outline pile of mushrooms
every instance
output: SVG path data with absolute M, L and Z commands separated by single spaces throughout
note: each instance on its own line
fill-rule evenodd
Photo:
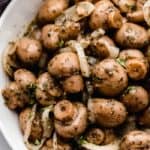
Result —
M 5 52 L 3 60 L 3 66 L 4 70 L 11 80 L 2 92 L 7 107 L 12 110 L 18 112 L 20 127 L 24 137 L 24 142 L 29 150 L 78 150 L 82 149 L 91 150 L 150 150 L 150 102 L 149 98 L 150 86 L 149 87 L 150 75 L 150 0 L 57 0 L 45 0 L 39 10 L 34 24 L 28 28 L 28 34 L 11 44 L 10 48 Z

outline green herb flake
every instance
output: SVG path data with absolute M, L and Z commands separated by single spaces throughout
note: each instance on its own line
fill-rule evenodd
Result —
M 32 112 L 30 112 L 28 117 L 30 120 L 32 116 Z
M 121 58 L 117 58 L 116 61 L 118 63 L 125 68 L 126 67 L 125 63 L 127 62 L 125 60 Z
M 128 87 L 125 92 L 125 94 L 127 94 L 131 92 L 136 91 L 136 87 L 134 86 L 128 86 Z
M 41 143 L 37 138 L 34 143 L 36 145 L 40 145 Z
M 132 5 L 126 4 L 126 8 L 127 6 L 129 10 L 134 11 L 136 10 L 136 5 Z
M 64 46 L 65 42 L 62 40 L 60 40 L 58 44 L 58 45 L 60 48 Z
M 83 138 L 85 137 L 81 136 L 78 141 L 79 145 L 83 145 L 84 144 L 88 142 Z

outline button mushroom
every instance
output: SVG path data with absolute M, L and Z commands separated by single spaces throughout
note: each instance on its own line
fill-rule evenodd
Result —
M 89 23 L 91 28 L 93 29 L 104 28 L 102 29 L 115 28 L 120 28 L 122 25 L 122 17 L 118 9 L 114 6 L 112 2 L 108 0 L 100 0 L 102 1 L 98 1 L 95 5 L 95 9 L 90 18 L 90 22 Z
M 103 143 L 105 136 L 104 132 L 99 128 L 94 128 L 90 129 L 86 134 L 86 137 L 85 137 L 88 142 L 91 143 L 98 145 L 101 145 L 99 144 Z
M 46 25 L 42 28 L 42 33 L 41 38 L 42 36 L 42 42 L 45 48 L 46 47 L 50 52 L 55 50 L 55 49 L 59 48 L 59 44 L 60 40 L 59 33 L 60 27 L 56 25 L 50 24 Z
M 3 97 L 5 98 L 5 102 L 8 107 L 8 108 L 13 109 L 22 108 L 29 102 L 29 98 L 20 87 L 16 82 L 11 82 L 2 92 Z
M 77 93 L 83 91 L 84 87 L 84 83 L 83 79 L 81 75 L 73 75 L 73 76 L 66 78 L 63 82 L 63 87 L 65 92 L 72 93 Z
M 117 95 L 127 87 L 128 81 L 127 75 L 123 67 L 116 62 L 115 60 L 111 59 L 104 59 L 104 60 L 98 63 L 93 67 L 92 74 L 93 82 L 94 86 L 98 91 L 107 96 L 115 96 Z
M 96 123 L 104 127 L 110 127 L 108 128 L 115 127 L 121 124 L 125 121 L 127 114 L 125 106 L 121 103 L 113 99 L 107 99 L 97 98 L 93 98 L 88 101 L 89 118 L 92 121 L 90 122 Z
M 127 108 L 129 112 L 138 112 L 144 109 L 148 106 L 149 102 L 148 92 L 142 87 L 140 86 L 129 86 L 125 91 L 121 97 L 121 101 Z
M 36 79 L 35 75 L 31 72 L 25 69 L 17 69 L 19 70 L 15 71 L 14 76 L 14 78 L 17 84 L 21 86 L 21 89 L 22 87 L 25 91 L 28 87 L 29 86 L 31 86 L 35 84 L 36 80 Z
M 148 45 L 149 40 L 148 39 L 148 34 L 146 30 L 141 26 L 136 24 L 130 23 L 124 23 L 121 28 L 120 28 L 116 34 L 116 42 L 121 46 L 127 48 L 141 48 L 147 45 Z
M 76 54 L 72 52 L 63 52 L 65 53 L 61 53 L 55 56 L 49 61 L 48 68 L 48 72 L 52 75 L 56 77 L 65 77 L 70 76 L 79 72 L 80 68 L 80 66 L 78 58 Z
M 86 108 L 82 103 L 76 102 L 73 103 L 67 100 L 62 100 L 55 105 L 54 109 L 54 113 L 55 121 L 54 123 L 56 132 L 62 137 L 67 138 L 72 138 L 84 132 L 86 128 L 87 124 L 87 112 Z
M 42 54 L 42 47 L 39 41 L 25 37 L 21 39 L 16 43 L 16 52 L 18 57 L 21 61 L 22 62 L 25 64 L 32 65 L 38 62 Z
M 96 53 L 96 55 L 98 55 L 101 59 L 106 58 L 116 58 L 118 56 L 119 52 L 119 48 L 116 47 L 112 39 L 107 36 L 102 36 L 102 37 L 94 39 L 93 40 L 91 43 L 91 46 L 94 53 Z
M 126 69 L 129 77 L 134 80 L 140 80 L 145 78 L 148 72 L 148 63 L 146 59 L 144 60 L 145 59 L 141 60 L 135 59 L 131 59 L 127 61 L 126 64 Z
M 55 84 L 54 79 L 50 76 L 48 72 L 44 72 L 46 73 L 41 74 L 38 78 L 36 82 L 37 87 L 36 90 L 36 98 L 39 103 L 44 106 L 51 105 L 49 104 L 55 103 L 55 101 L 53 101 L 61 95 L 61 91 L 59 87 L 57 87 L 59 86 Z
M 43 4 L 39 10 L 38 14 L 38 18 L 39 22 L 44 23 L 50 22 L 54 21 L 56 17 L 57 17 L 68 7 L 69 3 L 69 1 L 67 0 L 61 0 L 57 1 L 53 0 L 45 0 Z
M 140 51 L 136 49 L 126 49 L 128 50 L 124 50 L 120 53 L 119 58 L 122 62 L 123 64 L 124 62 L 124 66 L 126 69 L 129 77 L 134 80 L 139 80 L 144 79 L 147 74 L 149 65 L 148 66 L 148 61 L 146 57 L 144 57 L 143 53 Z
M 147 133 L 143 131 L 138 130 L 136 131 L 132 131 L 128 133 L 128 134 L 124 136 L 121 142 L 120 146 L 120 150 L 128 150 L 126 149 L 131 150 L 149 150 L 150 148 L 150 134 Z

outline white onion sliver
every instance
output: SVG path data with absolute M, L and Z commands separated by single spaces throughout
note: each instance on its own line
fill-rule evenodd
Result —
M 111 144 L 105 145 L 100 145 L 102 146 L 93 144 L 91 143 L 85 142 L 81 145 L 84 149 L 85 148 L 88 150 L 119 150 L 119 142 L 116 142 Z
M 24 141 L 27 142 L 31 132 L 32 123 L 35 117 L 36 113 L 36 107 L 38 106 L 34 105 L 31 112 L 31 115 L 28 121 L 27 122 L 26 129 L 25 130 Z
M 79 58 L 80 66 L 82 74 L 84 77 L 89 77 L 90 75 L 90 70 L 88 62 L 83 48 L 80 43 L 79 43 L 75 41 L 69 41 L 69 43 L 72 47 L 72 49 L 73 47 L 75 51 L 76 51 Z
M 147 24 L 150 26 L 150 0 L 147 0 L 144 5 L 143 8 L 144 18 Z
M 24 137 L 24 141 L 26 145 L 29 150 L 39 150 L 41 148 L 45 141 L 45 139 L 42 139 L 39 145 L 36 145 L 29 143 L 28 139 L 29 141 L 29 137 L 31 132 L 32 123 L 35 117 L 36 113 L 36 107 L 38 106 L 34 105 L 31 112 L 31 116 L 28 121 L 27 124 Z
M 105 34 L 105 30 L 101 28 L 98 28 L 98 29 L 92 32 L 90 36 L 93 38 L 99 38 L 97 37 L 101 36 Z
M 63 14 L 62 14 L 55 19 L 55 24 L 60 24 L 60 25 L 64 23 L 66 21 L 71 21 L 76 22 L 84 18 L 85 17 L 89 16 L 93 11 L 95 7 L 94 6 L 92 3 L 84 1 L 85 2 L 81 2 L 76 5 L 73 6 L 64 11 Z M 78 12 L 77 10 L 79 7 L 85 11 L 85 14 L 84 15 L 80 15 L 76 12 Z
M 108 50 L 111 58 L 117 58 L 119 54 L 119 48 L 118 47 L 112 46 L 105 40 L 104 39 L 100 39 L 101 42 L 104 43 Z
M 31 150 L 40 150 L 40 149 L 43 145 L 46 139 L 43 138 L 40 143 L 39 145 L 35 145 L 28 142 L 28 141 L 25 143 L 28 149 Z
M 53 111 L 53 105 L 51 105 L 45 108 L 44 109 L 43 113 L 42 114 L 42 123 L 44 131 L 43 132 L 43 137 L 46 138 L 50 137 L 50 136 L 52 132 L 53 127 L 51 125 L 50 127 L 50 122 L 51 122 L 49 117 L 49 113 Z
M 57 140 L 57 136 L 56 132 L 54 132 L 53 137 L 53 150 L 57 150 L 58 148 Z

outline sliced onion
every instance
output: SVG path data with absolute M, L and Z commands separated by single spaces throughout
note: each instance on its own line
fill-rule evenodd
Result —
M 54 132 L 53 137 L 53 150 L 58 150 L 58 147 L 57 136 L 56 132 Z
M 73 41 L 69 41 L 68 44 L 76 51 L 79 58 L 80 66 L 82 74 L 84 77 L 89 77 L 90 75 L 90 70 L 88 62 L 83 48 L 80 43 L 72 40 Z
M 43 131 L 44 129 L 43 133 L 43 137 L 46 138 L 50 137 L 52 133 L 53 127 L 52 122 L 49 117 L 49 113 L 53 111 L 53 105 L 51 105 L 45 108 L 44 109 L 43 113 L 42 114 L 42 119 Z
M 31 116 L 27 122 L 27 124 L 24 137 L 24 141 L 26 145 L 29 150 L 39 150 L 41 148 L 45 141 L 45 139 L 42 139 L 39 145 L 36 145 L 29 143 L 29 137 L 31 133 L 31 129 L 34 118 L 35 120 L 36 112 L 36 107 L 38 106 L 34 105 L 31 112 Z
M 14 70 L 18 69 L 20 66 L 17 61 L 16 58 L 16 43 L 10 43 L 9 47 L 5 50 L 2 62 L 4 70 L 7 74 L 8 75 L 11 77 L 13 77 Z
M 105 34 L 105 30 L 101 28 L 98 28 L 98 29 L 92 32 L 90 36 L 93 38 L 97 38 Z
M 106 145 L 100 145 L 102 146 L 98 145 L 97 145 L 90 143 L 89 143 L 85 141 L 85 142 L 82 143 L 84 144 L 81 144 L 82 147 L 87 149 L 88 150 L 119 150 L 119 142 L 118 141 L 114 143 Z
M 119 48 L 111 45 L 108 43 L 109 42 L 103 39 L 100 39 L 100 42 L 104 43 L 108 50 L 111 58 L 117 58 L 119 54 Z
M 150 0 L 147 0 L 144 5 L 143 8 L 144 18 L 147 24 L 150 26 Z
M 55 24 L 62 24 L 66 21 L 71 21 L 76 22 L 90 15 L 93 11 L 95 7 L 94 6 L 92 3 L 88 2 L 84 1 L 86 2 L 81 2 L 76 5 L 73 6 L 69 8 L 65 11 L 64 11 L 62 15 L 58 16 L 55 21 Z M 82 15 L 79 13 L 82 12 Z

